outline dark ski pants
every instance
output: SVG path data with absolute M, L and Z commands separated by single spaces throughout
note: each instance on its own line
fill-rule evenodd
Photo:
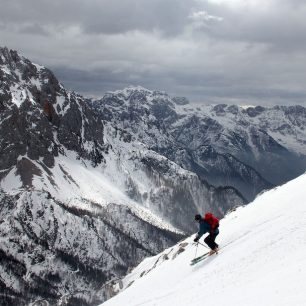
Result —
M 204 241 L 213 251 L 217 246 L 218 248 L 218 244 L 215 242 L 216 236 L 217 238 L 218 233 L 216 234 L 210 233 L 204 240 Z

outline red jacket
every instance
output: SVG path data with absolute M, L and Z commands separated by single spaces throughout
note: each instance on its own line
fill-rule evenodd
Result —
M 209 223 L 211 227 L 211 231 L 215 230 L 218 226 L 219 228 L 219 220 L 211 213 L 206 213 L 204 217 L 204 220 Z

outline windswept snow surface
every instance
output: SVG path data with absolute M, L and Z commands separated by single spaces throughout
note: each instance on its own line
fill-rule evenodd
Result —
M 220 234 L 217 239 L 221 248 L 218 255 L 214 255 L 194 266 L 190 266 L 190 260 L 195 256 L 196 248 L 192 243 L 193 236 L 183 241 L 188 243 L 183 253 L 173 256 L 179 250 L 179 245 L 166 250 L 161 254 L 145 260 L 126 277 L 123 281 L 124 288 L 133 281 L 131 286 L 103 304 L 103 306 L 168 306 L 173 305 L 180 306 L 193 305 L 222 306 L 227 305 L 260 306 L 306 306 L 306 293 L 305 288 L 306 268 L 306 173 L 298 178 L 282 186 L 269 191 L 259 196 L 254 202 L 231 213 L 222 220 L 220 226 Z M 198 255 L 207 251 L 204 247 L 199 246 Z

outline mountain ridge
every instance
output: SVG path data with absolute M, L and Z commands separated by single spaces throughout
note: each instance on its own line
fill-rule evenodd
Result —
M 306 135 L 305 131 L 306 123 L 304 116 L 306 109 L 300 106 L 279 107 L 265 108 L 260 106 L 244 108 L 233 105 L 220 104 L 216 105 L 200 105 L 194 106 L 190 103 L 177 104 L 173 98 L 163 92 L 148 90 L 142 87 L 129 87 L 123 90 L 107 93 L 102 99 L 91 102 L 104 120 L 112 123 L 131 134 L 134 139 L 145 143 L 153 150 L 175 162 L 185 169 L 190 170 L 214 186 L 230 185 L 237 189 L 250 201 L 262 190 L 270 188 L 275 184 L 279 184 L 300 174 L 306 169 L 305 148 Z

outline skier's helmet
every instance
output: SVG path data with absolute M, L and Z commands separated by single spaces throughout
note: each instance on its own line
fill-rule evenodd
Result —
M 201 215 L 197 214 L 195 216 L 195 220 L 198 221 L 200 221 L 202 219 Z

